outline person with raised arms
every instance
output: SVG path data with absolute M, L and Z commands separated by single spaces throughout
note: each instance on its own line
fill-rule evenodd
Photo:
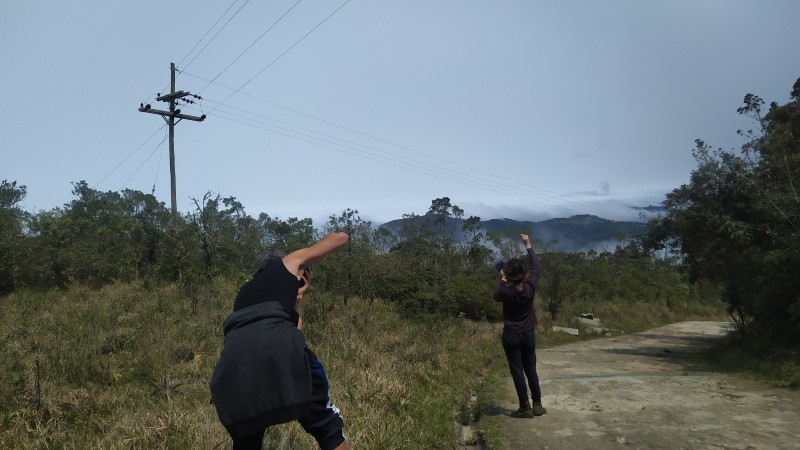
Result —
M 535 351 L 536 341 L 535 330 L 538 324 L 534 306 L 534 298 L 540 272 L 540 264 L 537 256 L 533 250 L 528 235 L 520 234 L 525 245 L 531 270 L 526 274 L 525 268 L 521 259 L 513 258 L 497 266 L 501 278 L 494 293 L 494 300 L 502 303 L 504 324 L 501 340 L 515 388 L 519 401 L 519 409 L 510 414 L 513 418 L 529 418 L 546 414 L 546 409 L 542 406 L 541 399 L 542 395 L 536 370 L 536 355 Z M 532 405 L 528 397 L 528 387 L 530 388 Z

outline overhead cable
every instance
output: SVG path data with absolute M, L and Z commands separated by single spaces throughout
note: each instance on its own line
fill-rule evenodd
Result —
M 239 8 L 225 23 L 214 35 L 203 47 L 186 65 L 184 68 L 188 67 L 205 49 L 219 34 L 238 14 L 249 2 L 251 0 L 246 0 Z M 180 67 L 180 63 L 175 66 Z M 223 15 L 227 13 L 227 9 Z M 228 9 L 234 5 L 232 4 Z
M 163 146 L 169 134 L 165 132 L 164 136 L 160 142 L 133 172 L 123 184 L 120 190 L 122 190 L 133 177 L 143 166 L 152 156 L 158 149 L 163 149 Z
M 197 93 L 201 93 L 226 71 L 248 51 L 261 39 L 271 30 L 303 0 L 298 0 L 285 12 L 265 31 L 243 51 L 230 63 L 211 80 Z
M 131 157 L 136 153 L 153 138 L 156 134 L 167 126 L 165 123 L 132 152 L 126 157 L 115 167 L 98 182 L 91 188 L 94 189 L 98 186 L 115 171 Z
M 324 19 L 304 35 L 287 49 L 267 65 L 241 86 L 233 92 L 224 100 L 219 104 L 224 104 L 230 98 L 241 90 L 285 55 L 312 33 L 351 1 L 347 0 Z
M 394 154 L 389 152 L 338 138 L 331 137 L 344 143 L 334 142 L 311 135 L 261 122 L 254 119 L 226 111 L 221 110 L 216 113 L 217 117 L 319 146 L 377 162 L 446 180 L 486 190 L 521 199 L 583 212 L 589 209 L 599 215 L 630 219 L 629 215 L 597 207 L 590 204 L 582 205 L 564 199 L 533 192 L 528 192 L 515 186 L 479 177 Z M 378 152 L 384 155 L 376 154 L 346 144 L 354 145 Z M 331 136 L 311 131 L 313 133 L 329 137 Z M 237 117 L 244 120 L 239 120 L 230 116 Z
M 501 177 L 484 170 L 476 169 L 459 162 L 450 160 L 433 155 L 365 133 L 355 129 L 294 109 L 260 97 L 213 81 L 216 86 L 241 93 L 246 96 L 310 118 L 398 148 L 406 150 L 452 165 L 461 167 L 490 177 L 494 179 Z M 629 218 L 630 214 L 622 213 L 598 207 L 585 201 L 568 198 L 561 194 L 521 182 L 516 185 L 521 186 L 545 193 L 538 195 L 557 199 L 561 202 L 580 206 L 585 209 L 591 209 L 595 211 L 602 211 L 606 215 Z M 310 131 L 309 129 L 240 109 L 218 102 L 211 112 L 220 107 L 232 108 L 252 115 Z M 211 83 L 207 79 L 187 72 L 186 75 Z M 208 100 L 211 104 L 215 102 Z M 232 97 L 228 96 L 226 100 Z

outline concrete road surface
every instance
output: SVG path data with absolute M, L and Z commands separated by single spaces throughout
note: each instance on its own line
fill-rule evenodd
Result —
M 537 351 L 539 373 L 547 415 L 530 419 L 515 419 L 508 415 L 518 407 L 510 374 L 507 379 L 507 397 L 498 400 L 488 414 L 501 418 L 507 449 L 568 449 L 572 450 L 613 449 L 800 449 L 800 393 L 771 387 L 694 367 L 684 359 L 686 354 L 708 345 L 725 332 L 727 324 L 723 322 L 682 322 L 640 333 L 571 344 Z

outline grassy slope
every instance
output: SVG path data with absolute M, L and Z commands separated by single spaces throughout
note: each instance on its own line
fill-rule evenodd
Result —
M 112 285 L 95 292 L 78 286 L 64 292 L 22 292 L 0 300 L 0 448 L 226 448 L 230 443 L 209 402 L 208 381 L 222 343 L 221 323 L 230 309 L 237 285 L 220 281 L 210 289 L 195 294 L 196 305 L 174 286 L 150 289 L 129 285 Z M 351 301 L 348 306 L 314 293 L 307 300 L 307 340 L 326 367 L 331 383 L 331 396 L 344 415 L 346 436 L 360 449 L 423 448 L 450 448 L 453 444 L 453 421 L 469 390 L 475 389 L 479 373 L 502 355 L 497 339 L 500 326 L 460 319 L 409 321 L 389 303 Z M 294 423 L 271 428 L 267 436 L 269 448 L 317 448 L 314 442 Z

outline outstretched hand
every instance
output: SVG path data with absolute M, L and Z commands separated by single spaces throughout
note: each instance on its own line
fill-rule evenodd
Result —
M 526 248 L 531 248 L 531 245 L 529 237 L 527 234 L 520 234 L 521 237 Z

